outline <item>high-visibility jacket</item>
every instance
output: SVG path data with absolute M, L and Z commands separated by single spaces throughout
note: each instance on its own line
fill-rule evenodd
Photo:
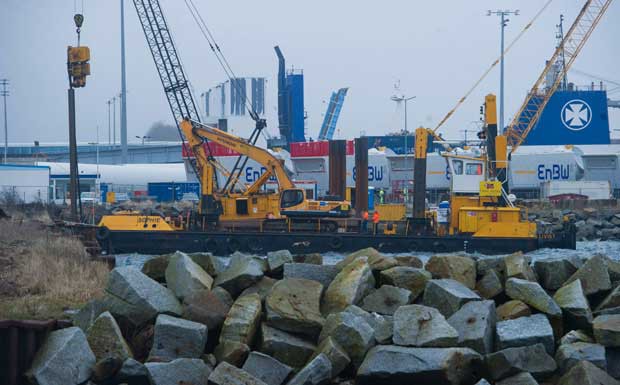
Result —
M 379 215 L 378 211 L 375 211 L 373 214 L 372 219 L 373 223 L 377 224 L 379 221 Z
M 370 218 L 369 217 L 368 211 L 363 211 L 362 215 L 362 219 L 365 221 L 366 221 Z

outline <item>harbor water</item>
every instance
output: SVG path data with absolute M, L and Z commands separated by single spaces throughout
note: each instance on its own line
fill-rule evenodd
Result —
M 532 257 L 532 261 L 543 259 L 557 258 L 571 256 L 576 256 L 582 258 L 588 258 L 598 254 L 602 254 L 614 259 L 620 260 L 620 241 L 583 241 L 577 243 L 577 250 L 555 249 L 540 249 L 526 254 Z M 116 266 L 134 266 L 140 268 L 148 260 L 155 256 L 149 255 L 133 253 L 134 254 L 121 254 L 115 255 L 115 262 Z M 331 252 L 323 255 L 323 260 L 325 264 L 335 264 L 344 258 L 345 254 Z M 438 253 L 410 253 L 421 258 L 424 263 L 432 256 Z M 475 258 L 484 258 L 487 256 L 480 254 L 468 254 Z M 228 257 L 221 257 L 222 261 L 227 265 Z M 463 253 L 450 253 L 453 254 L 463 255 Z M 406 253 L 401 253 L 397 255 L 403 255 Z

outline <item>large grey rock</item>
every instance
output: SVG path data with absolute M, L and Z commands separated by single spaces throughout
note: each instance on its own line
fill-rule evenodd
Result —
M 620 380 L 620 348 L 609 348 L 609 347 L 605 349 L 606 351 L 607 373 L 616 379 Z
M 260 262 L 255 259 L 250 257 L 236 259 L 231 261 L 230 266 L 216 277 L 214 284 L 216 286 L 220 286 L 225 289 L 234 297 L 241 293 L 245 289 L 257 282 L 263 277 L 263 267 Z
M 221 339 L 215 349 L 213 353 L 217 362 L 226 362 L 232 365 L 237 366 L 241 366 L 248 356 L 250 352 L 250 347 L 246 344 L 236 341 Z
M 208 377 L 208 384 L 211 385 L 271 385 L 257 378 L 243 369 L 240 369 L 226 362 L 221 362 L 211 373 Z
M 335 341 L 339 343 L 349 356 L 354 366 L 358 367 L 361 363 L 366 353 L 375 344 L 374 335 L 374 330 L 364 319 L 349 312 L 331 313 L 327 318 L 324 326 L 319 337 L 319 343 L 331 336 Z
M 585 360 L 590 362 L 602 369 L 606 371 L 607 367 L 605 347 L 601 345 L 581 342 L 576 342 L 576 343 L 561 345 L 556 352 L 555 359 L 561 374 L 564 374 L 580 361 Z
M 476 284 L 476 290 L 482 297 L 487 299 L 491 299 L 497 296 L 503 292 L 503 286 L 500 275 L 497 271 L 493 270 L 489 270 Z
M 521 301 L 536 309 L 553 317 L 557 318 L 562 316 L 562 310 L 558 305 L 544 290 L 538 283 L 516 278 L 509 278 L 506 283 L 506 293 L 510 298 Z
M 162 255 L 156 256 L 147 260 L 143 265 L 141 270 L 144 274 L 153 279 L 159 282 L 165 282 L 165 271 L 168 265 L 170 258 L 172 254 L 166 254 Z
M 494 340 L 496 324 L 496 313 L 494 301 L 473 301 L 467 303 L 459 310 L 450 317 L 447 321 L 458 333 L 458 345 L 464 347 L 468 347 L 482 354 L 487 354 L 492 352 L 494 347 Z
M 382 344 L 390 344 L 392 340 L 393 330 L 393 316 L 381 315 L 375 312 L 371 313 L 355 305 L 350 305 L 344 310 L 362 318 L 373 328 L 376 342 Z
M 220 273 L 225 270 L 225 265 L 222 260 L 208 252 L 198 252 L 194 253 L 189 253 L 188 256 L 204 270 L 208 274 L 212 277 L 216 276 Z
M 554 295 L 554 299 L 563 311 L 565 318 L 565 323 L 567 324 L 572 328 L 589 328 L 593 318 L 588 301 L 582 289 L 581 281 L 577 279 L 559 289 Z
M 210 290 L 214 279 L 186 254 L 178 251 L 171 256 L 165 272 L 167 287 L 173 291 L 179 300 L 181 300 L 195 292 L 201 290 Z
M 592 326 L 594 335 L 596 342 L 602 345 L 610 347 L 620 347 L 620 315 L 602 315 L 595 318 Z
M 36 354 L 30 369 L 26 372 L 26 376 L 31 383 L 35 383 L 39 385 L 77 385 L 87 381 L 91 377 L 92 368 L 95 364 L 96 360 L 94 354 L 89 346 L 87 339 L 83 331 L 78 327 L 72 327 L 50 332 L 43 344 Z
M 263 276 L 260 280 L 244 290 L 239 296 L 243 296 L 257 293 L 260 297 L 263 304 L 273 287 L 278 281 L 278 280 L 265 276 Z
M 95 356 L 97 361 L 101 360 L 108 357 L 114 357 L 120 359 L 121 362 L 133 357 L 131 349 L 125 340 L 119 327 L 112 315 L 108 312 L 103 312 L 88 329 L 86 333 L 88 342 Z
M 423 297 L 423 304 L 438 309 L 445 317 L 449 317 L 461 308 L 465 303 L 476 300 L 482 300 L 477 294 L 457 281 L 449 279 L 441 279 L 439 280 L 431 280 L 427 282 Z
M 597 306 L 596 310 L 599 311 L 607 309 L 611 309 L 615 308 L 620 307 L 620 284 Z
M 500 350 L 512 347 L 526 346 L 539 343 L 543 344 L 549 354 L 553 354 L 555 346 L 553 331 L 550 323 L 544 314 L 536 314 L 528 317 L 522 317 L 512 320 L 498 322 L 496 326 L 496 349 Z
M 597 255 L 587 260 L 568 280 L 567 283 L 571 282 L 578 279 L 581 280 L 583 290 L 586 296 L 597 294 L 611 289 L 611 282 L 608 269 L 607 260 L 604 256 Z
M 534 269 L 538 275 L 541 286 L 548 290 L 556 290 L 563 286 L 566 281 L 575 273 L 582 264 L 578 258 L 574 257 L 561 257 L 559 258 L 554 258 L 538 260 L 534 264 Z
M 380 272 L 380 279 L 382 283 L 406 289 L 411 291 L 411 301 L 413 301 L 417 298 L 424 292 L 427 282 L 432 279 L 432 274 L 424 269 L 405 266 L 398 266 Z
M 361 258 L 367 258 L 367 261 L 370 267 L 373 272 L 378 272 L 392 268 L 399 265 L 398 261 L 391 257 L 385 256 L 375 249 L 371 247 L 359 250 L 350 254 L 345 257 L 342 261 L 338 262 L 336 266 L 342 269 L 344 267 L 352 262 Z
M 498 321 L 501 321 L 518 318 L 531 315 L 531 309 L 524 302 L 517 300 L 511 300 L 497 307 L 496 310 Z
M 485 256 L 476 260 L 477 274 L 479 276 L 483 276 L 487 274 L 491 270 L 496 271 L 502 279 L 504 279 L 506 266 L 505 263 L 505 256 Z
M 471 383 L 474 378 L 474 374 L 481 364 L 482 358 L 477 352 L 467 348 L 412 348 L 390 345 L 375 346 L 369 351 L 364 361 L 357 372 L 356 384 L 363 385 L 391 385 L 396 384 L 445 385 L 454 385 Z
M 325 321 L 320 312 L 320 301 L 323 287 L 319 282 L 311 280 L 291 278 L 286 278 L 275 283 L 270 293 L 267 297 L 265 303 L 268 324 L 281 330 L 315 336 L 319 334 Z
M 507 378 L 496 383 L 496 385 L 540 385 L 530 373 L 524 372 Z
M 303 263 L 319 265 L 323 265 L 323 258 L 322 254 L 318 253 L 310 253 L 308 254 L 299 254 L 293 255 L 293 262 L 298 263 Z
M 504 258 L 505 269 L 505 273 L 506 279 L 515 278 L 532 281 L 536 281 L 536 276 L 533 270 L 529 264 L 528 260 L 525 256 L 520 253 L 515 253 Z
M 225 340 L 237 341 L 245 344 L 251 346 L 253 342 L 260 320 L 262 306 L 259 294 L 252 294 L 246 296 L 240 297 L 234 302 L 224 322 L 220 335 L 220 340 Z
M 258 352 L 251 352 L 249 355 L 242 368 L 244 370 L 256 378 L 270 385 L 281 385 L 292 372 L 292 368 L 282 363 L 268 355 Z
M 155 324 L 153 345 L 150 354 L 150 358 L 156 358 L 159 360 L 171 361 L 177 358 L 199 358 L 203 353 L 207 340 L 207 327 L 203 324 L 162 314 L 158 316 Z
M 196 322 L 204 323 L 210 331 L 218 330 L 223 324 L 233 302 L 229 293 L 222 288 L 216 287 L 213 291 L 203 290 L 197 291 L 184 298 L 183 305 L 183 318 Z
M 591 363 L 587 361 L 582 361 L 573 366 L 572 369 L 567 373 L 561 377 L 557 384 L 560 385 L 620 385 L 620 381 L 615 380 L 614 378 L 610 376 L 604 371 Z
M 130 358 L 124 361 L 119 371 L 115 374 L 114 380 L 118 383 L 125 383 L 131 385 L 150 385 L 151 383 L 149 374 L 148 370 L 145 365 L 134 359 Z
M 316 349 L 316 345 L 310 342 L 288 333 L 268 326 L 264 322 L 261 326 L 261 338 L 260 351 L 273 357 L 287 365 L 297 369 L 303 367 Z
M 341 311 L 351 304 L 357 304 L 375 287 L 375 281 L 366 257 L 360 257 L 345 266 L 337 275 L 326 290 L 323 300 L 323 313 L 327 314 Z
M 570 344 L 577 342 L 594 343 L 594 339 L 584 330 L 571 330 L 562 337 L 559 342 L 559 345 Z
M 113 315 L 125 318 L 135 326 L 139 326 L 155 318 L 159 314 L 181 315 L 182 311 L 181 305 L 172 292 L 133 267 L 117 267 L 109 273 L 104 300 L 105 305 Z
M 207 385 L 207 379 L 211 373 L 211 369 L 200 359 L 181 358 L 165 363 L 155 362 L 148 362 L 145 365 L 151 377 L 153 385 L 175 385 L 180 384 Z
M 73 325 L 81 328 L 85 333 L 88 329 L 99 316 L 107 310 L 104 302 L 99 299 L 95 299 L 88 302 L 73 315 L 72 318 Z
M 331 379 L 332 367 L 331 363 L 327 356 L 321 353 L 315 357 L 307 364 L 288 382 L 288 385 L 317 385 L 326 384 Z
M 411 291 L 393 286 L 389 285 L 384 285 L 367 296 L 363 300 L 362 308 L 367 311 L 382 314 L 393 315 L 396 310 L 400 307 L 409 304 L 411 300 Z
M 484 379 L 482 379 L 475 384 L 476 385 L 491 385 L 487 380 L 483 378 Z
M 476 284 L 476 262 L 472 259 L 467 257 L 448 255 L 441 255 L 439 256 L 432 256 L 426 264 L 425 269 L 430 272 L 435 279 L 453 279 L 461 283 L 471 289 L 474 289 Z
M 317 281 L 322 284 L 324 288 L 328 287 L 336 276 L 340 271 L 340 269 L 332 265 L 320 265 L 304 263 L 288 263 L 284 265 L 284 278 L 302 278 Z
M 399 255 L 394 257 L 394 258 L 400 266 L 405 266 L 417 268 L 423 268 L 423 264 L 424 265 L 422 261 L 419 257 L 411 255 Z
M 395 344 L 406 346 L 429 347 L 449 347 L 457 345 L 459 334 L 446 320 L 442 314 L 436 309 L 421 305 L 407 305 L 399 308 L 394 315 L 394 331 L 393 340 Z
M 342 372 L 349 364 L 351 362 L 349 357 L 342 347 L 332 337 L 328 337 L 321 342 L 312 356 L 311 360 L 320 354 L 323 354 L 330 360 L 332 369 L 331 375 L 332 379 Z
M 542 344 L 535 344 L 531 345 L 504 349 L 490 354 L 486 356 L 486 365 L 491 376 L 495 381 L 504 378 L 523 372 L 528 372 L 538 379 L 544 379 L 552 375 L 557 368 L 555 360 L 547 352 L 545 348 Z
M 280 274 L 283 272 L 284 264 L 293 262 L 293 257 L 289 250 L 281 250 L 273 252 L 267 252 L 267 258 L 269 269 L 272 274 Z

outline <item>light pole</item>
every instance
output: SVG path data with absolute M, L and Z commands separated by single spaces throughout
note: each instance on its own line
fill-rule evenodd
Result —
M 499 128 L 498 133 L 503 133 L 505 127 L 504 124 L 504 31 L 509 19 L 506 18 L 506 16 L 511 15 L 519 16 L 519 10 L 512 11 L 510 10 L 498 10 L 494 11 L 488 10 L 487 12 L 487 16 L 495 15 L 496 16 L 500 16 L 501 20 L 500 22 L 501 30 L 501 45 L 500 68 L 500 105 Z
M 0 91 L 0 95 L 3 96 L 4 102 L 4 135 L 5 142 L 4 145 L 4 164 L 7 164 L 8 144 L 8 136 L 7 103 L 7 97 L 9 96 L 9 92 L 7 88 L 9 81 L 8 79 L 0 79 L 0 85 L 4 88 Z
M 397 102 L 397 103 L 404 102 L 404 133 L 405 137 L 404 144 L 405 150 L 404 148 L 404 152 L 406 155 L 408 151 L 407 142 L 408 127 L 407 122 L 408 117 L 407 114 L 407 103 L 408 101 L 416 98 L 416 96 L 408 97 L 404 95 L 393 95 L 390 100 Z
M 111 105 L 112 101 L 110 100 L 109 99 L 106 103 L 108 107 L 108 145 L 111 145 L 112 141 L 111 143 Z
M 120 119 L 121 149 L 121 159 L 123 164 L 127 163 L 128 150 L 127 147 L 127 101 L 126 78 L 125 53 L 125 32 L 124 9 L 124 0 L 120 0 L 121 33 L 121 91 L 120 98 L 121 115 Z
M 116 97 L 115 95 L 112 99 L 113 107 L 113 141 L 114 147 L 116 144 Z

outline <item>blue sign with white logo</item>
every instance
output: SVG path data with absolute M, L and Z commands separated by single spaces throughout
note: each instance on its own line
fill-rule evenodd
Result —
M 552 145 L 583 144 L 610 144 L 610 138 L 607 101 L 607 95 L 605 91 L 556 91 L 547 104 L 537 123 L 530 132 L 525 141 L 524 145 Z

